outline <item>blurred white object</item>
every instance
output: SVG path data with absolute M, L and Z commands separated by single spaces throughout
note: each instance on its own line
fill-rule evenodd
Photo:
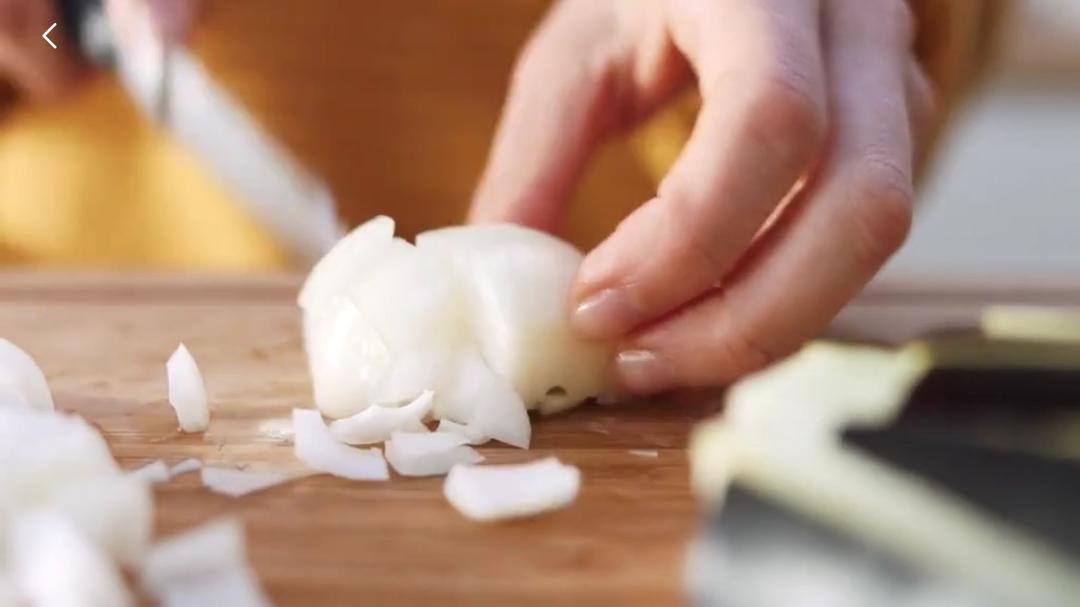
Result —
M 238 520 L 227 518 L 211 522 L 168 539 L 154 546 L 148 554 L 141 571 L 141 582 L 165 607 L 265 607 L 272 605 L 259 586 L 246 558 L 242 526 Z
M 165 46 L 152 22 L 147 3 L 138 3 L 131 8 L 131 21 L 122 36 L 115 36 L 118 72 L 121 81 L 144 114 L 162 123 L 179 143 L 192 151 L 266 229 L 304 266 L 308 266 L 330 249 L 343 233 L 332 194 L 324 182 L 299 164 L 285 148 L 260 126 L 232 96 L 219 87 L 200 62 L 185 49 Z
M 79 416 L 19 408 L 0 408 L 0 464 L 4 465 L 0 479 L 0 542 L 9 517 L 18 512 L 50 507 L 66 515 L 83 534 L 119 560 L 131 563 L 139 557 L 150 535 L 152 520 L 152 503 L 149 489 L 143 481 L 126 475 L 117 466 L 100 434 Z
M 16 603 L 43 607 L 125 607 L 135 604 L 119 572 L 109 557 L 83 535 L 67 518 L 44 510 L 21 516 L 13 524 L 9 539 L 8 554 L 13 582 L 19 597 L 26 603 Z
M 55 409 L 52 396 L 43 373 L 33 359 L 24 351 L 6 339 L 0 339 L 0 406 L 17 405 L 46 410 Z

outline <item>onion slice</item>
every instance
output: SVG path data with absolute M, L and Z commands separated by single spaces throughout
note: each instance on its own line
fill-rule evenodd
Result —
M 466 517 L 478 521 L 493 521 L 530 516 L 567 506 L 577 497 L 580 484 L 580 471 L 576 466 L 564 464 L 554 457 L 550 457 L 523 464 L 478 466 L 458 465 L 451 469 L 444 484 L 444 495 L 453 507 Z
M 361 445 L 378 443 L 388 440 L 394 432 L 425 432 L 427 429 L 422 422 L 431 410 L 434 402 L 434 392 L 427 390 L 408 404 L 397 406 L 375 404 L 350 417 L 330 423 L 330 432 L 338 441 L 352 445 Z
M 185 432 L 202 432 L 207 429 L 209 422 L 209 404 L 203 378 L 194 359 L 182 342 L 168 360 L 166 366 L 168 385 L 169 401 L 175 411 L 181 430 Z
M 41 369 L 27 353 L 6 339 L 0 339 L 0 406 L 7 404 L 26 405 L 33 408 L 45 410 L 53 410 L 55 406 L 45 377 Z
M 246 560 L 242 527 L 239 521 L 230 518 L 217 520 L 167 540 L 152 548 L 141 568 L 141 583 L 166 606 L 173 607 L 227 606 L 232 607 L 260 607 L 271 605 L 258 585 Z
M 395 432 L 385 444 L 386 459 L 396 472 L 405 476 L 426 476 L 446 474 L 456 464 L 475 464 L 483 461 L 484 457 L 467 445 L 467 438 L 460 434 L 444 432 L 421 433 Z
M 53 511 L 39 511 L 21 516 L 13 523 L 9 540 L 9 562 L 13 584 L 18 595 L 28 605 L 98 607 L 125 607 L 135 604 L 115 564 L 67 518 Z
M 193 458 L 188 458 L 172 466 L 169 471 L 171 477 L 181 476 L 180 475 L 199 470 L 203 466 L 200 460 Z
M 639 457 L 646 458 L 658 458 L 659 454 L 658 450 L 652 449 L 630 449 L 628 452 L 632 455 Z
M 202 467 L 201 472 L 201 483 L 213 492 L 233 497 L 239 497 L 275 486 L 291 479 L 288 474 L 276 471 L 248 471 L 231 468 L 215 467 Z
M 363 450 L 352 447 L 339 442 L 334 438 L 318 411 L 307 409 L 293 409 L 293 424 L 295 435 L 294 451 L 298 459 L 312 469 L 316 471 L 354 480 L 389 480 L 389 472 L 385 461 L 379 450 L 375 448 Z
M 477 432 L 465 424 L 461 424 L 448 419 L 444 419 L 439 421 L 436 432 L 453 433 L 459 434 L 466 437 L 468 445 L 479 445 L 487 442 L 491 439 Z
M 171 471 L 164 461 L 159 459 L 129 472 L 128 476 L 150 484 L 166 483 L 171 477 Z

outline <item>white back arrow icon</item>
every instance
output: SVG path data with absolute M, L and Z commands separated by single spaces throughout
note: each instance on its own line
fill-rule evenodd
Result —
M 58 48 L 56 44 L 48 38 L 48 34 L 57 26 L 57 23 L 53 23 L 42 35 L 42 38 L 54 49 Z

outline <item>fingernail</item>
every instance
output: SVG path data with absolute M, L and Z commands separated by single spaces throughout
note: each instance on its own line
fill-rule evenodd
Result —
M 619 378 L 624 387 L 635 393 L 648 394 L 659 392 L 672 386 L 675 378 L 674 369 L 669 359 L 652 351 L 646 350 L 629 350 L 618 353 L 616 361 L 616 365 Z
M 594 338 L 605 338 L 617 336 L 632 328 L 641 321 L 639 308 L 633 305 L 624 290 L 617 288 L 609 288 L 601 291 L 587 298 L 577 306 L 571 318 L 571 327 L 583 335 Z

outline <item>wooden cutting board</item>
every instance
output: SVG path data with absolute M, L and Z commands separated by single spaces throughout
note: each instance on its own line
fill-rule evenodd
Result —
M 531 451 L 492 446 L 479 449 L 492 462 L 522 461 L 551 454 L 581 467 L 583 475 L 582 495 L 570 508 L 541 517 L 507 524 L 476 524 L 461 518 L 443 499 L 440 479 L 395 478 L 385 483 L 354 482 L 323 476 L 305 478 L 239 499 L 217 496 L 200 487 L 197 475 L 182 476 L 155 490 L 158 537 L 224 515 L 237 515 L 247 524 L 249 556 L 266 589 L 279 606 L 469 604 L 665 605 L 682 603 L 682 560 L 698 519 L 698 507 L 689 492 L 685 443 L 691 425 L 717 408 L 717 399 L 697 397 L 688 400 L 590 407 L 535 422 Z M 0 334 L 30 352 L 46 372 L 58 408 L 81 413 L 102 430 L 121 466 L 131 469 L 160 457 L 171 463 L 192 456 L 209 463 L 296 468 L 291 447 L 259 427 L 267 420 L 287 417 L 291 408 L 312 406 L 294 296 L 299 283 L 295 277 L 222 278 L 0 273 Z M 210 429 L 205 435 L 180 434 L 166 398 L 164 363 L 180 341 L 188 346 L 200 365 L 215 408 Z M 631 449 L 657 450 L 656 458 L 633 455 Z

